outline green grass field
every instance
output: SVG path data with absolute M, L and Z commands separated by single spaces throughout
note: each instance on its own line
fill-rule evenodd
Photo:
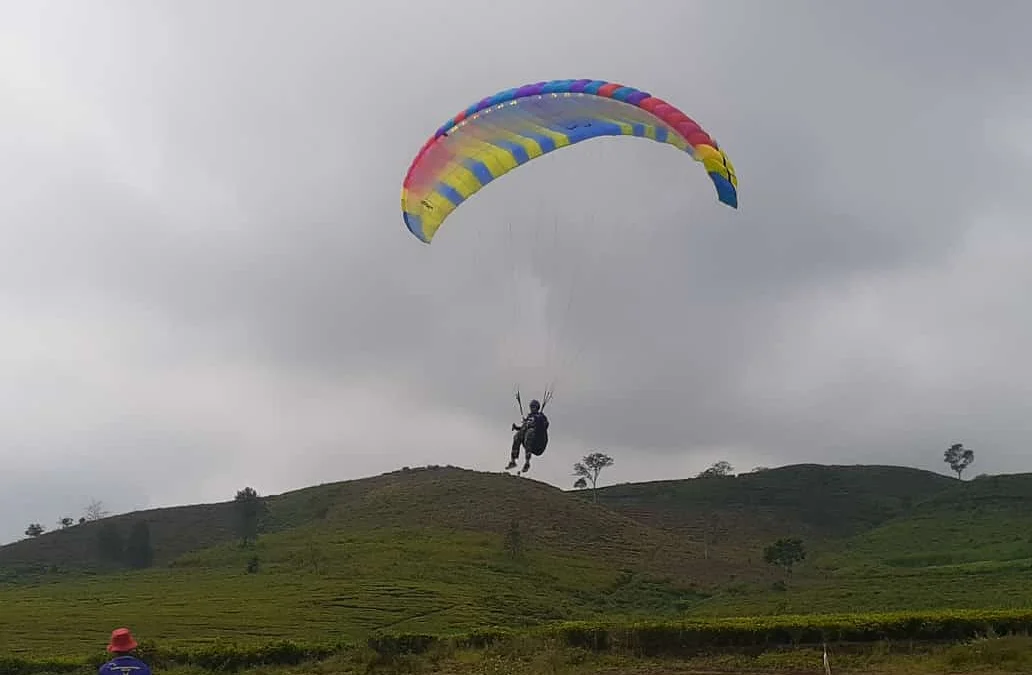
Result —
M 368 479 L 323 485 L 268 498 L 268 523 L 256 546 L 242 549 L 233 533 L 233 504 L 191 506 L 115 516 L 107 520 L 126 533 L 133 522 L 144 518 L 150 525 L 156 560 L 151 568 L 132 572 L 101 561 L 95 539 L 102 523 L 93 522 L 0 547 L 0 655 L 81 657 L 95 652 L 115 625 L 129 625 L 142 636 L 168 646 L 193 647 L 223 641 L 264 642 L 282 639 L 360 643 L 375 632 L 452 634 L 495 625 L 523 630 L 569 620 L 619 620 L 965 608 L 999 609 L 1032 607 L 1032 475 L 959 480 L 911 469 L 887 467 L 817 467 L 809 465 L 768 470 L 738 477 L 620 485 L 600 490 L 598 505 L 584 492 L 566 492 L 534 481 L 447 467 L 405 470 Z M 802 536 L 808 556 L 788 577 L 763 562 L 762 549 L 779 536 Z M 451 653 L 447 672 L 488 672 L 483 650 L 470 654 Z M 648 672 L 624 657 L 595 655 L 594 665 L 612 672 Z M 553 672 L 578 672 L 578 655 L 544 645 L 537 648 L 563 667 Z M 518 520 L 522 552 L 514 557 L 504 543 L 514 520 Z M 512 661 L 513 672 L 526 672 L 534 658 Z
M 290 637 L 300 625 L 307 636 L 316 641 L 359 639 L 377 630 L 446 632 L 484 625 L 526 626 L 577 618 L 667 615 L 684 592 L 662 583 L 627 576 L 602 559 L 552 548 L 535 549 L 532 539 L 519 560 L 507 555 L 501 535 L 422 530 L 330 531 L 324 526 L 267 535 L 252 549 L 226 544 L 182 557 L 169 567 L 122 573 L 59 576 L 32 584 L 14 583 L 0 588 L 0 653 L 27 653 L 49 642 L 53 631 L 66 636 L 58 653 L 75 656 L 97 637 L 82 632 L 82 626 L 97 626 L 101 632 L 111 622 L 131 625 L 170 644 L 187 645 L 209 642 L 217 637 L 248 640 Z M 246 562 L 255 554 L 260 560 L 259 572 L 249 575 Z
M 247 639 L 291 636 L 299 625 L 312 640 L 355 639 L 377 629 L 432 630 L 455 626 L 558 619 L 563 610 L 549 599 L 612 582 L 612 572 L 590 560 L 529 553 L 526 568 L 503 558 L 500 542 L 487 535 L 392 531 L 316 537 L 316 533 L 274 534 L 260 541 L 254 552 L 227 545 L 183 558 L 175 567 L 14 586 L 0 592 L 0 652 L 22 653 L 41 646 L 52 630 L 69 637 L 61 654 L 78 655 L 97 635 L 81 635 L 83 626 L 96 626 L 101 633 L 111 623 L 127 624 L 175 645 L 205 643 L 218 637 Z M 256 552 L 262 562 L 258 574 L 246 573 L 247 559 Z M 535 574 L 538 569 L 555 570 L 553 574 Z
M 715 675 L 719 673 L 788 675 L 823 672 L 825 657 L 833 674 L 917 675 L 975 673 L 994 675 L 1029 672 L 1032 667 L 1032 639 L 1028 635 L 972 636 L 949 643 L 905 640 L 834 644 L 830 646 L 771 644 L 758 648 L 724 647 L 659 653 L 629 643 L 597 649 L 556 638 L 553 634 L 541 632 L 500 637 L 490 644 L 473 646 L 453 639 L 439 641 L 411 651 L 388 648 L 382 641 L 377 645 L 341 645 L 308 654 L 287 643 L 269 645 L 264 650 L 212 645 L 188 653 L 144 644 L 139 654 L 158 672 L 195 675 L 216 671 L 256 675 L 406 673 L 426 673 L 483 675 L 551 673 L 557 675 L 604 673 L 615 675 Z M 66 659 L 50 657 L 22 659 L 0 657 L 0 673 L 7 675 L 31 675 L 46 673 L 86 675 L 107 658 L 98 651 L 88 658 Z M 1032 616 L 1025 612 L 1023 626 L 1032 625 Z M 869 619 L 858 617 L 859 625 Z
M 680 658 L 657 658 L 593 653 L 527 641 L 485 650 L 462 650 L 381 663 L 365 655 L 336 657 L 298 667 L 267 667 L 246 671 L 258 675 L 358 675 L 374 671 L 460 675 L 714 675 L 723 673 L 741 675 L 815 675 L 823 673 L 823 650 L 816 648 L 773 650 L 753 654 L 729 653 Z M 896 650 L 883 646 L 829 652 L 829 664 L 834 675 L 935 675 L 969 673 L 984 675 L 1010 675 L 1032 673 L 1032 639 L 1024 636 L 973 641 L 962 644 Z M 177 675 L 202 675 L 203 671 L 195 668 L 177 668 L 169 671 Z

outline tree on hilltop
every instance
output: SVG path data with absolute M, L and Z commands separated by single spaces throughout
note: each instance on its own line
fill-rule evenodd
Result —
M 234 506 L 236 513 L 236 533 L 240 537 L 242 547 L 257 541 L 258 535 L 262 528 L 264 517 L 267 513 L 267 506 L 263 498 L 258 495 L 257 491 L 248 486 L 237 492 L 234 501 Z
M 958 479 L 961 479 L 963 471 L 974 461 L 974 454 L 973 450 L 965 448 L 962 443 L 957 443 L 950 446 L 944 453 L 944 460 L 957 475 Z
M 593 494 L 593 500 L 597 504 L 597 483 L 599 475 L 602 470 L 614 464 L 613 458 L 601 452 L 594 452 L 584 457 L 581 462 L 577 462 L 574 466 L 574 471 L 573 475 L 579 477 L 574 486 L 578 488 L 584 488 L 590 482 Z
M 85 516 L 86 521 L 96 521 L 105 518 L 109 513 L 105 508 L 103 502 L 93 499 L 87 506 L 85 509 Z
M 732 476 L 735 468 L 727 461 L 722 460 L 715 463 L 708 468 L 698 474 L 697 473 L 697 478 L 702 478 L 725 477 Z

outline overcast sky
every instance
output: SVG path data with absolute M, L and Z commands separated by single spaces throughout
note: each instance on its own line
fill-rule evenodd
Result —
M 0 542 L 19 538 L 29 522 L 79 516 L 94 497 L 113 511 L 226 499 L 246 484 L 268 493 L 430 463 L 500 471 L 507 459 L 517 382 L 531 395 L 556 380 L 551 446 L 530 475 L 568 488 L 572 462 L 594 448 L 615 456 L 603 482 L 690 476 L 721 458 L 741 469 L 798 462 L 907 464 L 945 472 L 941 452 L 954 441 L 976 449 L 972 473 L 1032 471 L 1032 317 L 1027 309 L 1032 273 L 1032 54 L 1030 2 L 910 0 L 688 2 L 684 0 L 496 0 L 484 3 L 221 0 L 4 2 L 0 14 Z M 737 166 L 741 209 L 721 206 L 702 167 L 669 147 L 638 139 L 603 139 L 557 152 L 510 173 L 461 206 L 428 247 L 405 230 L 399 208 L 400 182 L 416 150 L 439 125 L 472 102 L 505 88 L 545 79 L 583 77 L 619 81 L 677 104 L 721 143 Z

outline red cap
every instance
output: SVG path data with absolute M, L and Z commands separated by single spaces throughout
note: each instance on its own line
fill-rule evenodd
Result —
M 137 648 L 138 645 L 128 628 L 119 628 L 112 631 L 110 643 L 107 647 L 107 652 L 118 653 L 125 653 Z

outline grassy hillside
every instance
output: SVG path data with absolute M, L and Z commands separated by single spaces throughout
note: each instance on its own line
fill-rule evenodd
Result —
M 522 560 L 508 558 L 499 536 L 439 532 L 392 530 L 339 533 L 313 528 L 264 537 L 253 552 L 228 545 L 189 556 L 173 567 L 28 585 L 22 584 L 0 591 L 0 653 L 26 653 L 51 642 L 52 635 L 62 635 L 59 645 L 45 645 L 58 654 L 80 654 L 116 624 L 129 624 L 141 633 L 171 644 L 197 644 L 220 638 L 244 641 L 295 636 L 299 627 L 307 640 L 359 639 L 375 630 L 444 631 L 498 623 L 515 627 L 610 611 L 633 610 L 638 598 L 619 592 L 620 571 L 592 558 L 530 548 Z M 257 573 L 246 573 L 248 559 L 256 553 L 261 563 Z
M 116 624 L 127 623 L 164 642 L 200 643 L 219 637 L 261 639 L 293 636 L 298 626 L 313 640 L 359 638 L 377 630 L 432 631 L 468 630 L 483 625 L 527 626 L 567 619 L 898 610 L 905 609 L 1025 607 L 1032 603 L 1032 505 L 1032 474 L 962 481 L 906 468 L 795 466 L 729 478 L 621 485 L 600 490 L 598 505 L 584 492 L 569 493 L 529 479 L 450 468 L 405 470 L 366 479 L 323 485 L 270 497 L 268 527 L 255 548 L 241 549 L 232 534 L 232 503 L 149 511 L 110 518 L 125 531 L 134 520 L 147 518 L 158 554 L 154 567 L 145 571 L 96 574 L 96 522 L 0 548 L 0 572 L 16 570 L 0 588 L 0 654 L 48 645 L 55 653 L 80 654 Z M 762 562 L 762 547 L 774 538 L 791 534 L 804 537 L 810 554 L 788 579 Z M 516 520 L 523 552 L 514 555 L 505 544 Z M 60 568 L 43 574 L 22 569 L 55 564 Z M 50 642 L 55 634 L 63 636 L 58 648 Z
M 781 576 L 771 573 L 770 584 L 755 582 L 730 585 L 695 609 L 699 612 L 714 614 L 758 614 L 815 611 L 873 611 L 943 608 L 1020 608 L 1032 605 L 1032 584 L 1027 583 L 1032 570 L 1032 473 L 954 481 L 949 487 L 913 504 L 910 509 L 876 527 L 847 538 L 814 541 L 810 558 L 788 582 L 788 590 L 773 590 Z
M 696 541 L 714 540 L 718 547 L 749 548 L 759 541 L 766 543 L 779 536 L 797 536 L 813 541 L 844 537 L 868 530 L 909 511 L 913 506 L 942 493 L 958 483 L 955 479 L 930 472 L 906 467 L 794 465 L 728 477 L 660 481 L 612 486 L 598 490 L 599 503 L 641 522 L 685 534 Z
M 823 560 L 826 566 L 847 568 L 872 565 L 916 569 L 990 561 L 1008 562 L 1032 559 L 1032 473 L 980 478 L 957 485 L 918 504 L 903 515 L 830 548 Z
M 511 476 L 449 468 L 395 472 L 371 478 L 327 484 L 268 497 L 267 532 L 279 532 L 317 522 L 343 522 L 359 527 L 442 526 L 471 531 L 502 532 L 508 525 L 516 500 L 546 500 L 523 509 L 525 524 L 536 528 L 536 534 L 554 540 L 561 537 L 564 546 L 590 544 L 611 531 L 614 521 L 598 520 L 622 515 L 624 529 L 630 523 L 677 532 L 679 545 L 688 540 L 725 553 L 724 557 L 746 564 L 769 539 L 793 533 L 813 540 L 842 536 L 872 528 L 958 483 L 953 479 L 926 471 L 901 467 L 797 465 L 726 478 L 661 481 L 613 486 L 598 490 L 600 510 L 573 509 L 578 500 L 568 500 L 560 490 L 528 479 L 513 484 Z M 184 554 L 232 540 L 233 512 L 231 502 L 136 512 L 108 518 L 125 534 L 136 519 L 148 521 L 159 564 L 164 564 Z M 53 565 L 66 569 L 101 566 L 96 540 L 101 523 L 93 522 L 0 547 L 0 568 Z M 589 493 L 574 493 L 584 502 Z
M 745 571 L 746 565 L 728 558 L 720 568 L 703 559 L 701 548 L 682 537 L 675 537 L 611 510 L 576 499 L 550 485 L 505 474 L 483 473 L 448 467 L 399 471 L 370 478 L 324 485 L 268 497 L 267 533 L 288 532 L 301 527 L 319 526 L 329 530 L 367 531 L 400 528 L 407 530 L 429 528 L 445 532 L 470 532 L 503 535 L 517 519 L 524 535 L 543 547 L 604 559 L 610 565 L 651 571 L 696 583 L 717 584 Z M 234 540 L 232 503 L 141 512 L 109 519 L 119 525 L 124 536 L 133 520 L 148 520 L 157 554 L 156 563 L 165 566 L 183 555 Z M 92 569 L 100 565 L 96 539 L 101 523 L 90 523 L 0 547 L 0 568 L 35 569 L 45 565 L 59 565 L 59 570 Z
M 76 627 L 127 623 L 169 639 L 199 639 L 192 634 L 258 638 L 289 634 L 298 624 L 322 639 L 354 638 L 375 630 L 453 630 L 488 624 L 515 626 L 603 615 L 666 615 L 700 598 L 693 585 L 722 583 L 736 562 L 704 560 L 695 546 L 599 506 L 582 502 L 549 485 L 510 476 L 444 468 L 402 471 L 363 480 L 316 487 L 270 499 L 270 530 L 253 549 L 242 549 L 226 532 L 223 543 L 186 553 L 146 571 L 91 575 L 54 573 L 26 577 L 0 591 L 0 653 L 35 647 L 33 635 L 74 634 Z M 13 546 L 22 561 L 41 552 L 60 550 L 62 559 L 74 559 L 76 541 L 60 531 Z M 194 532 L 176 526 L 176 550 L 187 549 L 200 539 Z M 513 556 L 505 544 L 514 521 L 518 522 L 522 552 Z M 67 639 L 68 653 L 77 653 L 93 635 Z M 156 541 L 167 541 L 162 519 L 151 520 Z M 199 510 L 191 507 L 181 511 L 193 523 Z M 248 563 L 256 556 L 258 571 L 249 574 Z
M 156 563 L 163 564 L 189 551 L 197 550 L 229 540 L 233 537 L 233 512 L 229 503 L 157 509 L 116 515 L 104 519 L 49 532 L 41 536 L 23 540 L 0 547 L 0 570 L 38 570 L 45 567 L 55 567 L 59 570 L 104 568 L 97 544 L 97 536 L 102 526 L 107 523 L 114 524 L 124 536 L 135 521 L 144 520 L 150 524 L 152 541 L 156 552 Z

